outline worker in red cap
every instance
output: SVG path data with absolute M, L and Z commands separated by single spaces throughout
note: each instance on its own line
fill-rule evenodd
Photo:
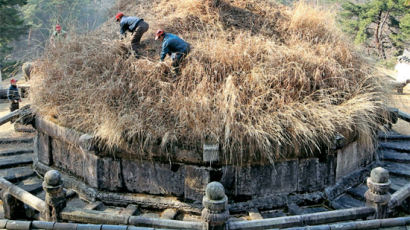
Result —
M 21 100 L 19 92 L 17 86 L 17 80 L 13 79 L 11 79 L 10 82 L 11 84 L 7 92 L 7 97 L 11 104 L 10 105 L 10 112 L 12 112 L 18 109 L 19 109 L 19 102 L 21 102 Z
M 61 25 L 57 24 L 56 23 L 55 30 L 50 38 L 50 43 L 54 48 L 56 42 L 61 40 L 62 38 L 66 38 L 67 34 L 64 30 L 63 31 Z
M 162 62 L 165 58 L 167 54 L 171 56 L 172 60 L 172 65 L 174 68 L 175 73 L 178 75 L 180 74 L 180 67 L 179 67 L 181 63 L 190 50 L 190 45 L 178 36 L 171 33 L 165 33 L 164 30 L 160 29 L 156 32 L 156 35 L 155 40 L 158 40 L 162 42 L 162 50 L 160 55 L 160 59 Z
M 131 42 L 131 46 L 135 53 L 135 57 L 137 58 L 139 57 L 137 53 L 138 48 L 140 45 L 140 41 L 143 35 L 149 28 L 149 24 L 144 21 L 143 19 L 137 17 L 129 16 L 125 16 L 122 12 L 118 12 L 115 17 L 117 22 L 119 22 L 120 26 L 120 29 L 121 39 L 126 36 L 126 32 L 128 31 L 132 33 L 133 35 Z

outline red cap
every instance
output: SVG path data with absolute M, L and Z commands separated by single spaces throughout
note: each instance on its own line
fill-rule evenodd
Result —
M 56 24 L 56 28 L 55 26 L 56 30 L 61 30 L 61 26 L 58 24 Z
M 118 22 L 124 15 L 122 12 L 120 12 L 118 13 L 117 13 L 115 17 Z
M 10 82 L 12 83 L 16 83 L 18 81 L 15 79 L 11 79 Z
M 157 39 L 164 34 L 164 30 L 160 29 L 156 32 L 155 40 L 159 40 Z

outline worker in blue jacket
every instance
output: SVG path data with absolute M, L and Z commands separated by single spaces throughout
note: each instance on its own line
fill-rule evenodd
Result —
M 162 50 L 160 55 L 160 59 L 162 62 L 165 58 L 167 54 L 171 55 L 172 61 L 172 66 L 173 66 L 176 73 L 177 74 L 181 73 L 180 72 L 180 67 L 179 67 L 181 63 L 190 50 L 190 45 L 182 39 L 175 35 L 170 33 L 166 33 L 161 29 L 157 31 L 156 35 L 155 40 L 158 40 L 162 42 Z
M 137 51 L 140 44 L 140 41 L 144 33 L 148 31 L 149 27 L 148 23 L 146 23 L 143 19 L 136 17 L 129 16 L 125 16 L 122 12 L 120 12 L 115 16 L 118 23 L 120 23 L 120 32 L 121 36 L 126 36 L 126 32 L 128 31 L 134 34 L 131 41 L 131 46 L 135 53 L 135 55 L 138 59 L 138 56 Z

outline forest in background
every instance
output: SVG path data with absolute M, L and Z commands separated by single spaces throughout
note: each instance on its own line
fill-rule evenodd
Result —
M 56 24 L 61 25 L 63 30 L 69 33 L 86 33 L 93 30 L 107 20 L 108 15 L 108 11 L 113 5 L 116 0 L 0 0 L 0 64 L 2 67 L 2 72 L 6 74 L 14 73 L 23 62 L 33 60 L 40 56 L 48 42 L 50 37 L 54 30 Z
M 60 24 L 64 30 L 70 33 L 85 33 L 93 30 L 113 15 L 107 13 L 114 4 L 115 0 L 0 0 L 0 63 L 3 73 L 11 73 L 18 69 L 22 62 L 36 59 L 43 51 L 56 24 Z M 341 28 L 354 40 L 356 44 L 362 46 L 365 54 L 373 58 L 386 67 L 392 68 L 398 56 L 406 49 L 410 49 L 410 0 L 308 0 L 310 4 L 336 11 Z M 270 0 L 286 5 L 292 5 L 297 0 Z

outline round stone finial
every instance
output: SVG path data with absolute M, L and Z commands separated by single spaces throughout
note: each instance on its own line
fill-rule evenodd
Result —
M 205 193 L 206 193 L 206 197 L 210 200 L 221 200 L 225 197 L 225 193 L 224 188 L 222 184 L 218 182 L 212 182 L 207 185 Z
M 385 169 L 381 167 L 377 167 L 372 170 L 370 176 L 372 182 L 377 183 L 387 183 L 389 179 L 389 172 Z
M 44 181 L 49 185 L 54 186 L 60 185 L 61 183 L 61 174 L 56 170 L 51 170 L 47 172 L 44 177 Z

